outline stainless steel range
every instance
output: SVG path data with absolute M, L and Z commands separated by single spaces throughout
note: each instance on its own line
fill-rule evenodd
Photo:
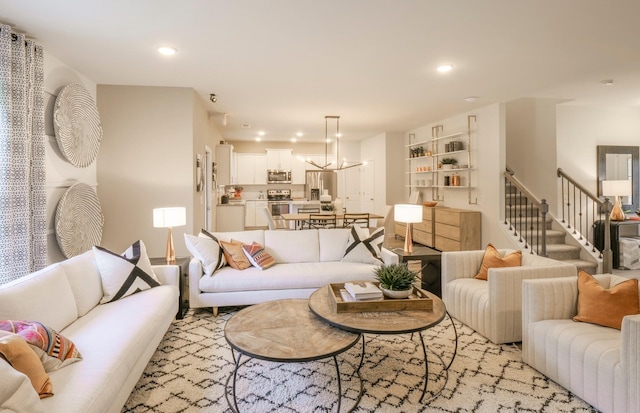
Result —
M 292 212 L 291 211 L 291 189 L 268 189 L 267 192 L 267 197 L 269 208 L 273 217 L 274 221 L 282 221 L 278 222 L 279 226 L 284 226 L 284 221 L 280 215 Z

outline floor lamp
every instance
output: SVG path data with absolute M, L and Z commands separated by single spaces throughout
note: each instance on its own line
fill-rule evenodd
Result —
M 403 204 L 396 204 L 394 207 L 394 221 L 402 223 L 406 223 L 406 230 L 404 248 L 404 254 L 412 254 L 413 249 L 412 248 L 411 223 L 420 223 L 423 219 L 422 214 L 423 209 L 421 205 Z
M 604 180 L 602 183 L 602 192 L 605 197 L 614 196 L 615 198 L 614 204 L 610 216 L 610 220 L 615 221 L 624 221 L 626 218 L 624 213 L 621 208 L 620 200 L 620 196 L 630 196 L 632 193 L 631 180 Z
M 153 209 L 153 226 L 157 228 L 168 228 L 168 233 L 166 251 L 165 257 L 167 264 L 175 264 L 175 252 L 172 233 L 172 228 L 186 225 L 186 207 L 170 207 L 168 208 L 157 208 Z

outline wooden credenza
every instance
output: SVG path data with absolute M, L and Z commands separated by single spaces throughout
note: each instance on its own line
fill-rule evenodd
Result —
M 481 212 L 475 211 L 443 207 L 423 207 L 423 222 L 412 225 L 412 237 L 414 242 L 443 251 L 481 250 Z M 404 237 L 406 232 L 406 224 L 395 222 L 395 233 L 397 237 Z

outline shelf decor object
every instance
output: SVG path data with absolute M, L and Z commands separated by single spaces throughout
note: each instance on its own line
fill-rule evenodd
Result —
M 91 186 L 84 183 L 75 183 L 63 194 L 58 203 L 55 215 L 55 232 L 57 242 L 64 256 L 68 258 L 78 255 L 101 243 L 104 220 L 99 200 L 96 193 Z
M 615 201 L 609 218 L 613 221 L 624 221 L 626 217 L 621 208 L 620 199 L 621 196 L 632 196 L 632 191 L 631 180 L 604 180 L 602 183 L 603 196 L 615 196 Z
M 54 129 L 57 143 L 62 154 L 68 162 L 77 167 L 87 167 L 94 161 L 97 156 L 103 132 L 96 104 L 89 92 L 82 85 L 71 83 L 63 88 L 59 93 L 55 101 L 53 112 Z
M 168 234 L 165 258 L 167 264 L 175 264 L 176 259 L 172 232 L 172 228 L 186 225 L 186 207 L 169 207 L 165 208 L 153 208 L 153 226 L 156 228 L 168 228 Z
M 418 223 L 422 222 L 422 205 L 402 204 L 396 204 L 394 207 L 394 221 L 404 223 L 406 223 L 406 230 L 404 248 L 404 252 L 409 254 L 413 252 L 412 243 L 413 245 L 411 226 L 412 223 Z

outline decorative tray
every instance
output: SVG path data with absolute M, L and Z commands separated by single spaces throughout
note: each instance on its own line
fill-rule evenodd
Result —
M 342 297 L 341 290 L 348 294 L 344 288 L 344 283 L 332 283 L 327 286 L 328 290 L 329 299 L 335 311 L 339 313 L 348 312 L 374 312 L 397 311 L 404 311 L 408 310 L 415 311 L 429 311 L 433 309 L 433 300 L 429 297 L 429 293 L 414 285 L 412 294 L 408 298 L 402 299 L 393 299 L 385 297 L 375 300 L 351 301 L 345 301 Z M 377 287 L 379 282 L 374 282 Z

